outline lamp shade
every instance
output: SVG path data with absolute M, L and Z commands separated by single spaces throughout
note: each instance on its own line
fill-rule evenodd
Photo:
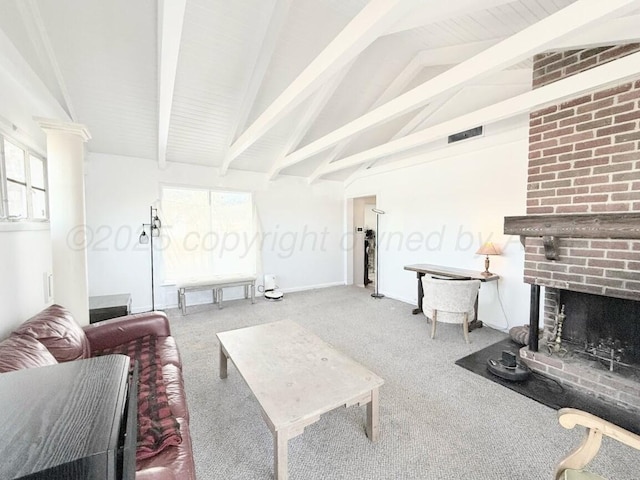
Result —
M 149 237 L 146 233 L 144 229 L 143 230 L 139 237 L 139 243 L 142 244 L 148 244 L 149 242 Z
M 488 255 L 500 255 L 501 253 L 499 249 L 491 242 L 487 242 L 482 245 L 475 254 Z

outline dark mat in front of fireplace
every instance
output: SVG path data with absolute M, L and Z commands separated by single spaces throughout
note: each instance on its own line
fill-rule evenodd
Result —
M 573 388 L 560 384 L 554 380 L 537 373 L 533 372 L 529 379 L 522 382 L 511 382 L 494 375 L 487 370 L 487 360 L 492 359 L 500 360 L 503 351 L 508 350 L 517 354 L 520 347 L 508 337 L 496 343 L 456 361 L 456 365 L 460 366 L 472 372 L 554 409 L 566 407 L 576 408 L 593 414 L 632 432 L 640 435 L 640 422 L 637 415 L 625 409 L 599 399 Z

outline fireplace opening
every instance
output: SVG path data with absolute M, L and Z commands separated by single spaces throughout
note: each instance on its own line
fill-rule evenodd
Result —
M 565 318 L 562 325 L 562 344 L 569 356 L 577 357 L 581 356 L 610 371 L 640 379 L 640 301 L 636 301 L 611 297 L 583 293 L 567 290 L 560 290 L 559 305 L 564 306 Z

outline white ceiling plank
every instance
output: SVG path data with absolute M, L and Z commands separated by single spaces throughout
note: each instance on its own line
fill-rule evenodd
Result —
M 356 16 L 334 39 L 265 110 L 238 138 L 229 149 L 229 157 L 231 162 L 266 133 L 269 129 L 294 108 L 325 81 L 351 60 L 387 30 L 393 23 L 406 14 L 411 2 L 400 0 L 371 0 Z M 430 0 L 429 4 L 436 4 L 435 0 Z
M 329 82 L 322 87 L 315 95 L 311 103 L 297 123 L 297 127 L 292 133 L 285 144 L 280 154 L 269 171 L 268 179 L 273 180 L 279 174 L 282 169 L 282 164 L 286 155 L 292 151 L 303 139 L 315 121 L 335 92 L 352 66 L 354 61 L 352 61 L 345 67 Z
M 567 7 L 495 45 L 466 61 L 454 66 L 440 75 L 429 80 L 398 97 L 312 142 L 287 156 L 285 166 L 291 166 L 322 151 L 343 139 L 422 106 L 438 95 L 451 89 L 463 86 L 480 77 L 500 70 L 523 59 L 531 56 L 572 33 L 605 17 L 621 13 L 632 9 L 640 4 L 640 0 L 611 0 L 607 2 L 594 2 L 590 0 L 579 0 Z
M 436 5 L 426 5 L 418 11 L 396 23 L 386 34 L 391 34 L 405 31 L 442 21 L 455 16 L 464 15 L 475 12 L 479 10 L 484 10 L 515 1 L 516 0 L 485 0 L 481 1 L 475 0 L 458 0 L 447 2 L 440 2 Z
M 394 79 L 376 101 L 370 109 L 376 108 L 381 105 L 394 98 L 407 87 L 412 80 L 416 77 L 425 66 L 423 62 L 422 54 L 418 53 Z
M 32 43 L 33 43 L 42 63 L 50 68 L 53 74 L 65 105 L 62 106 L 68 114 L 72 121 L 77 121 L 77 117 L 63 76 L 40 12 L 39 8 L 35 0 L 27 0 L 17 3 L 24 24 Z
M 180 46 L 186 6 L 186 0 L 160 0 L 158 7 L 158 96 L 158 160 L 160 168 L 165 168 L 166 164 L 167 149 L 171 112 L 173 101 Z
M 251 75 L 247 77 L 245 84 L 240 87 L 240 97 L 242 101 L 230 128 L 228 141 L 229 149 L 244 126 L 250 113 L 268 68 L 290 8 L 292 0 L 275 0 L 269 21 L 260 23 L 264 27 L 263 31 L 256 32 L 254 37 L 256 41 L 253 49 L 254 57 L 247 59 L 247 63 L 254 64 Z M 220 175 L 225 175 L 232 160 L 227 149 L 220 168 Z
M 613 45 L 621 43 L 632 43 L 640 41 L 640 15 L 631 15 L 618 18 L 611 19 L 586 31 L 579 32 L 553 45 L 553 49 L 557 50 L 572 49 L 579 49 L 592 47 Z
M 636 53 L 586 71 L 492 105 L 475 111 L 396 140 L 356 154 L 327 166 L 320 175 L 324 175 L 352 167 L 376 159 L 408 150 L 447 136 L 453 132 L 461 131 L 479 125 L 491 123 L 549 105 L 594 89 L 635 76 L 640 69 L 640 53 Z

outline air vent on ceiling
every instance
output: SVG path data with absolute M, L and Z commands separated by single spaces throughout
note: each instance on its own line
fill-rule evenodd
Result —
M 474 128 L 448 136 L 448 143 L 452 143 L 473 137 L 477 136 L 482 135 L 483 131 L 483 126 L 479 126 Z

